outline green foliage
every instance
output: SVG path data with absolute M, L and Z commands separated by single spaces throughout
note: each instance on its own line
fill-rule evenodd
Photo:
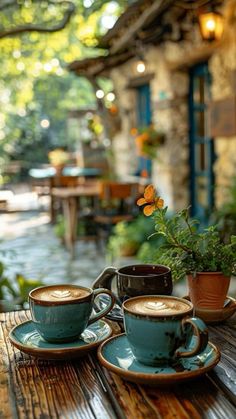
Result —
M 138 237 L 136 233 L 133 229 L 131 225 L 126 222 L 120 222 L 114 227 L 112 236 L 109 239 L 107 249 L 110 255 L 117 256 L 123 255 L 128 252 L 130 255 L 135 254 L 138 248 L 139 244 Z
M 98 42 L 96 37 L 102 34 L 103 18 L 109 15 L 117 17 L 127 2 L 123 0 L 115 2 L 118 7 L 109 8 L 109 0 L 91 2 L 90 7 L 85 7 L 86 3 L 82 0 L 74 0 L 76 11 L 69 23 L 61 32 L 49 33 L 27 32 L 14 36 L 0 39 L 1 47 L 0 62 L 1 66 L 0 87 L 0 178 L 4 181 L 4 165 L 9 160 L 22 160 L 30 162 L 31 167 L 38 163 L 48 163 L 47 154 L 50 149 L 66 145 L 72 152 L 75 148 L 75 144 L 69 144 L 67 132 L 68 112 L 75 109 L 90 109 L 96 107 L 96 99 L 91 84 L 84 78 L 79 78 L 68 71 L 67 66 L 71 61 L 105 53 L 96 47 Z M 14 1 L 12 7 L 0 7 L 0 32 L 9 29 L 29 24 L 36 24 L 46 27 L 54 25 L 62 19 L 66 4 L 60 3 L 46 1 Z M 51 125 L 47 128 L 43 128 L 40 123 L 44 119 L 48 119 Z M 106 87 L 106 82 L 101 80 L 102 89 Z
M 108 252 L 113 255 L 118 256 L 122 255 L 122 252 L 127 252 L 132 251 L 132 254 L 136 254 L 141 245 L 146 241 L 153 230 L 154 226 L 154 223 L 152 219 L 145 219 L 141 215 L 133 221 L 129 222 L 120 222 L 114 227 L 113 232 L 109 239 L 108 244 Z
M 142 150 L 142 153 L 152 159 L 156 158 L 157 157 L 157 153 L 158 147 L 164 143 L 165 138 L 165 134 L 162 132 L 155 129 L 153 125 L 148 125 L 150 126 L 145 126 L 137 129 L 135 128 L 130 131 L 133 132 L 136 137 L 136 144 L 139 149 Z
M 44 284 L 40 281 L 32 279 L 27 279 L 21 274 L 16 274 L 14 278 L 8 278 L 7 271 L 6 267 L 2 261 L 0 261 L 0 300 L 10 300 L 8 299 L 14 300 L 14 303 L 18 304 L 22 304 L 28 300 L 28 295 L 31 290 L 39 286 Z
M 154 258 L 153 262 L 160 263 L 170 266 L 175 280 L 182 279 L 184 275 L 189 273 L 218 271 L 223 272 L 226 276 L 236 272 L 236 241 L 234 235 L 228 244 L 223 243 L 218 230 L 217 232 L 217 226 L 211 226 L 201 231 L 197 227 L 199 221 L 190 219 L 188 209 L 185 209 L 175 214 L 170 218 L 167 217 L 167 207 L 163 209 L 157 209 L 154 216 L 156 233 L 153 233 L 163 238 L 163 242 L 159 248 Z
M 84 217 L 79 220 L 77 224 L 77 237 L 82 236 L 87 236 L 94 235 L 94 231 L 95 227 L 90 217 Z M 56 220 L 55 226 L 54 227 L 54 231 L 57 237 L 63 242 L 64 242 L 65 235 L 66 229 L 66 223 L 65 218 L 62 214 L 58 214 Z
M 59 214 L 57 217 L 55 226 L 54 227 L 54 231 L 57 237 L 61 239 L 63 239 L 65 235 L 65 219 L 63 215 Z
M 221 208 L 214 213 L 212 218 L 214 223 L 217 224 L 222 238 L 225 242 L 229 241 L 231 234 L 236 234 L 236 176 L 232 178 L 232 182 L 228 189 L 228 197 L 224 203 Z

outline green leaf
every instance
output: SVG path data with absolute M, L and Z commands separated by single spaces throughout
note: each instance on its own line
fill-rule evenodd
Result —
M 236 244 L 236 236 L 234 235 L 232 235 L 231 238 L 231 244 L 234 244 L 232 245 Z

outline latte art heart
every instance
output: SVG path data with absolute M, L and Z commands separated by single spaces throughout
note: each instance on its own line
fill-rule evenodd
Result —
M 42 301 L 52 302 L 54 303 L 58 303 L 58 304 L 80 299 L 87 297 L 90 293 L 89 289 L 81 288 L 79 286 L 75 286 L 71 285 L 67 284 L 69 285 L 57 285 L 39 288 L 34 291 L 34 296 L 38 299 Z
M 173 315 L 178 313 L 185 312 L 189 310 L 189 306 L 187 303 L 178 300 L 171 297 L 163 297 L 146 296 L 142 297 L 136 298 L 127 301 L 125 304 L 128 309 L 135 313 L 146 314 L 146 315 L 155 316 Z
M 59 291 L 61 290 L 57 290 L 53 291 L 51 295 L 56 298 L 60 299 L 63 298 L 67 298 L 71 296 L 71 292 L 69 290 Z
M 166 304 L 162 302 L 158 302 L 152 301 L 154 302 L 150 301 L 152 302 L 148 302 L 144 304 L 144 308 L 145 307 L 148 309 L 157 311 L 160 310 L 170 310 L 171 308 L 166 305 Z

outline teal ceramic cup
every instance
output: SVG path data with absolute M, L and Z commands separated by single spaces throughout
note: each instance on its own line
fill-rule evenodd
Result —
M 69 342 L 78 339 L 87 326 L 95 322 L 108 313 L 112 308 L 114 304 L 114 298 L 111 291 L 102 288 L 94 290 L 90 288 L 74 285 L 55 285 L 36 288 L 29 293 L 29 302 L 32 320 L 37 331 L 45 341 L 54 343 Z M 92 314 L 93 304 L 95 297 L 100 294 L 107 294 L 109 297 L 109 301 L 106 307 L 102 309 L 96 314 Z
M 123 303 L 124 321 L 125 330 L 129 344 L 134 355 L 138 361 L 144 364 L 153 366 L 173 362 L 182 357 L 191 357 L 203 351 L 207 345 L 208 341 L 208 336 L 207 327 L 201 319 L 192 317 L 193 309 L 192 303 L 181 298 L 159 295 L 161 296 L 143 296 L 131 298 Z M 195 344 L 190 346 L 193 335 Z

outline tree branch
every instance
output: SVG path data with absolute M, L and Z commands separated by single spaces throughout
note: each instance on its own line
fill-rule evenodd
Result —
M 60 5 L 67 4 L 68 6 L 67 10 L 66 10 L 64 15 L 60 22 L 49 28 L 44 27 L 45 23 L 41 24 L 43 25 L 38 24 L 30 25 L 32 24 L 25 25 L 21 25 L 11 29 L 7 29 L 2 31 L 0 31 L 0 39 L 11 36 L 13 36 L 27 32 L 53 33 L 61 30 L 64 29 L 69 22 L 71 18 L 75 11 L 75 4 L 69 1 L 63 1 L 55 4 Z M 10 6 L 10 0 L 7 5 Z M 55 3 L 51 1 L 50 3 Z M 11 7 L 13 4 L 12 2 Z M 7 4 L 6 2 L 5 5 Z

